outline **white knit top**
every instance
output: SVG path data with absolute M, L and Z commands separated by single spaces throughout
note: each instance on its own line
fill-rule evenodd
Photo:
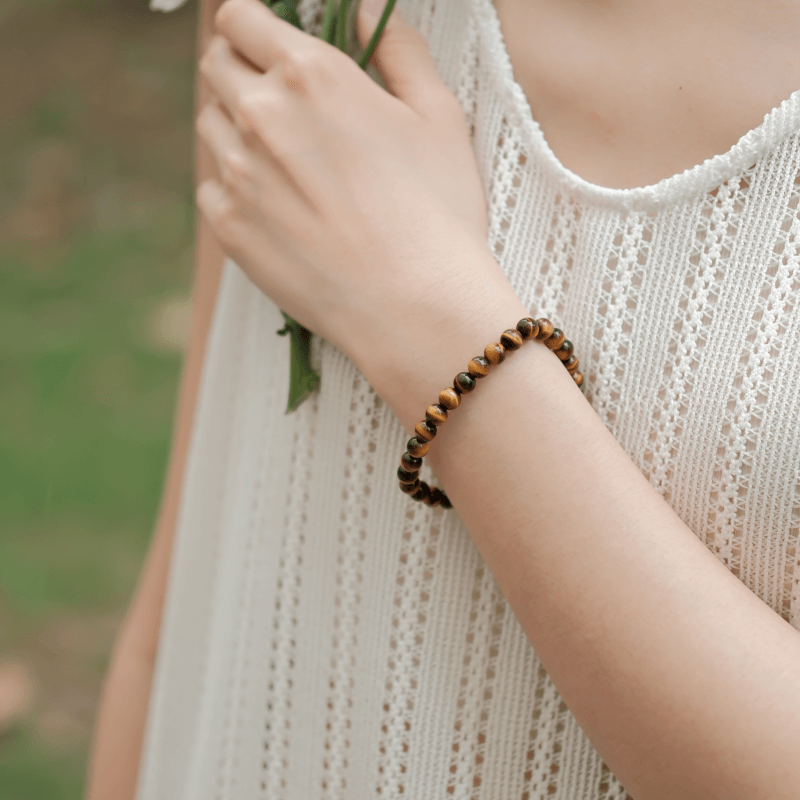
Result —
M 351 362 L 331 344 L 315 338 L 314 355 L 323 377 L 319 392 L 287 417 L 288 341 L 275 333 L 284 324 L 277 308 L 229 260 L 225 268 L 208 347 L 185 480 L 138 790 L 138 800 L 360 800 L 373 797 L 472 800 L 624 800 L 626 793 L 566 708 L 455 512 L 414 503 L 397 489 L 396 468 L 408 435 Z M 425 35 L 442 77 L 464 105 L 490 210 L 489 240 L 496 258 L 532 316 L 546 316 L 568 332 L 580 356 L 590 404 L 643 474 L 714 554 L 773 610 L 800 629 L 800 92 L 794 94 L 728 152 L 646 189 L 612 190 L 589 184 L 564 168 L 549 149 L 513 74 L 491 0 L 398 0 L 400 12 Z M 319 31 L 321 0 L 300 2 L 306 29 Z

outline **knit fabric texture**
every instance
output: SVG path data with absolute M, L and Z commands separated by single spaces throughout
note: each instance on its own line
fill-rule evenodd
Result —
M 321 389 L 291 415 L 284 414 L 288 388 L 288 341 L 275 333 L 284 324 L 278 309 L 228 260 L 214 314 L 185 478 L 138 788 L 138 800 L 361 800 L 372 797 L 484 800 L 625 800 L 626 792 L 579 727 L 537 657 L 456 513 L 416 503 L 398 491 L 395 472 L 408 435 L 347 356 L 316 337 L 312 356 L 322 375 Z M 728 152 L 647 188 L 617 191 L 592 185 L 565 169 L 547 146 L 511 67 L 491 0 L 398 0 L 399 12 L 426 37 L 442 77 L 463 105 L 488 202 L 492 252 L 532 316 L 552 319 L 574 341 L 591 406 L 653 487 L 727 568 L 778 614 L 800 630 L 800 301 L 800 92 L 794 94 Z M 300 0 L 300 12 L 308 30 L 319 31 L 321 0 Z

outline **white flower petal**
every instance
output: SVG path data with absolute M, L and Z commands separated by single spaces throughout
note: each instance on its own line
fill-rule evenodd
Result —
M 170 12 L 185 4 L 186 0 L 150 0 L 149 9 L 155 11 Z

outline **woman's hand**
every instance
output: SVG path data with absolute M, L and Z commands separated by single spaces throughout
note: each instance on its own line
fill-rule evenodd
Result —
M 367 374 L 390 357 L 404 335 L 426 337 L 425 319 L 438 319 L 455 301 L 475 305 L 486 297 L 487 282 L 513 297 L 509 283 L 488 251 L 486 202 L 461 105 L 440 78 L 423 37 L 394 12 L 372 57 L 389 91 L 384 91 L 349 56 L 283 21 L 256 0 L 226 0 L 216 15 L 217 31 L 199 65 L 219 100 L 204 106 L 197 119 L 198 132 L 216 158 L 220 179 L 205 181 L 198 189 L 198 204 L 227 252 L 284 311 L 343 350 Z M 364 46 L 378 22 L 360 9 L 358 34 Z

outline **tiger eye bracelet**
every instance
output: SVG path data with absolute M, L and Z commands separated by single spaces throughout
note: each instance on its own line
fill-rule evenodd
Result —
M 449 412 L 459 407 L 462 395 L 468 394 L 474 390 L 478 381 L 488 375 L 491 367 L 500 364 L 507 354 L 520 348 L 525 340 L 535 339 L 541 341 L 558 356 L 579 387 L 583 385 L 583 376 L 578 370 L 578 361 L 573 352 L 573 346 L 562 331 L 546 318 L 535 319 L 526 316 L 518 322 L 515 329 L 507 329 L 501 334 L 499 342 L 487 345 L 482 356 L 471 358 L 466 372 L 460 372 L 455 376 L 452 388 L 445 388 L 439 393 L 438 402 L 428 407 L 424 419 L 416 425 L 415 434 L 408 442 L 407 449 L 403 454 L 397 473 L 401 490 L 413 499 L 432 507 L 439 505 L 448 509 L 453 507 L 446 494 L 439 487 L 433 488 L 418 478 L 423 458 L 427 453 L 430 441 L 436 436 L 437 428 L 447 420 Z

